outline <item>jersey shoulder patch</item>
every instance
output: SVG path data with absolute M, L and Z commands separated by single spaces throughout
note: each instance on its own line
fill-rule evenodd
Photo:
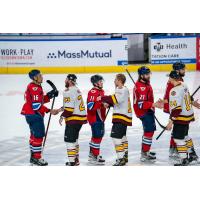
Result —
M 173 90 L 171 93 L 172 96 L 175 96 L 176 95 L 176 91 Z
M 94 102 L 88 102 L 87 104 L 87 108 L 90 110 L 92 110 L 92 109 L 94 106 Z

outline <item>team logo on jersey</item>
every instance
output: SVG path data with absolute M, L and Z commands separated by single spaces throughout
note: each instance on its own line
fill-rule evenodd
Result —
M 65 97 L 64 100 L 65 103 L 69 103 L 70 101 L 70 97 Z
M 91 93 L 96 93 L 96 90 L 91 90 Z
M 140 87 L 141 91 L 143 91 L 147 88 L 144 87 Z
M 38 87 L 33 87 L 33 89 L 32 87 L 33 91 L 37 91 Z
M 172 96 L 175 96 L 176 94 L 175 90 L 174 92 L 173 90 L 171 93 Z

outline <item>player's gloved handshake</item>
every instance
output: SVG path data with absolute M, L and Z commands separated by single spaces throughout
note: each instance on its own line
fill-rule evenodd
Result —
M 161 99 L 157 100 L 155 103 L 154 102 L 152 106 L 156 108 L 162 109 L 164 106 L 164 100 Z
M 173 122 L 170 118 L 169 121 L 166 127 L 167 128 L 165 129 L 170 131 L 172 129 L 173 125 Z
M 54 109 L 50 110 L 50 112 L 52 115 L 56 115 L 63 111 L 65 109 L 62 107 L 58 109 Z
M 109 105 L 108 103 L 103 102 L 102 105 L 103 103 L 104 108 L 108 108 L 112 106 L 113 105 Z M 97 101 L 101 101 L 101 96 L 98 96 L 97 99 Z
M 58 90 L 51 90 L 51 91 L 47 93 L 47 95 L 49 98 L 50 99 L 51 99 L 58 96 L 59 93 Z
M 200 109 L 200 103 L 198 102 L 198 98 L 197 100 L 193 100 L 192 103 L 192 105 L 198 109 Z

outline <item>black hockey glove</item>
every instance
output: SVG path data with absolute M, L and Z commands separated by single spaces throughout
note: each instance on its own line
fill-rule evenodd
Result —
M 47 93 L 47 95 L 49 98 L 50 99 L 51 99 L 58 96 L 59 92 L 56 90 L 51 90 L 51 91 Z

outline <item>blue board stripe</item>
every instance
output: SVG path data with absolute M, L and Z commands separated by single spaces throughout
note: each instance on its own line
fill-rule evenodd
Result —
M 196 63 L 196 59 L 169 59 L 167 60 L 152 60 L 151 63 L 154 64 L 170 64 L 174 63 L 178 61 L 182 61 L 184 63 Z
M 117 60 L 117 65 L 128 65 L 128 61 L 126 60 L 119 60 L 118 62 Z
M 152 36 L 149 38 L 154 39 L 164 39 L 177 38 L 181 38 L 179 39 L 184 38 L 195 38 L 198 36 Z

